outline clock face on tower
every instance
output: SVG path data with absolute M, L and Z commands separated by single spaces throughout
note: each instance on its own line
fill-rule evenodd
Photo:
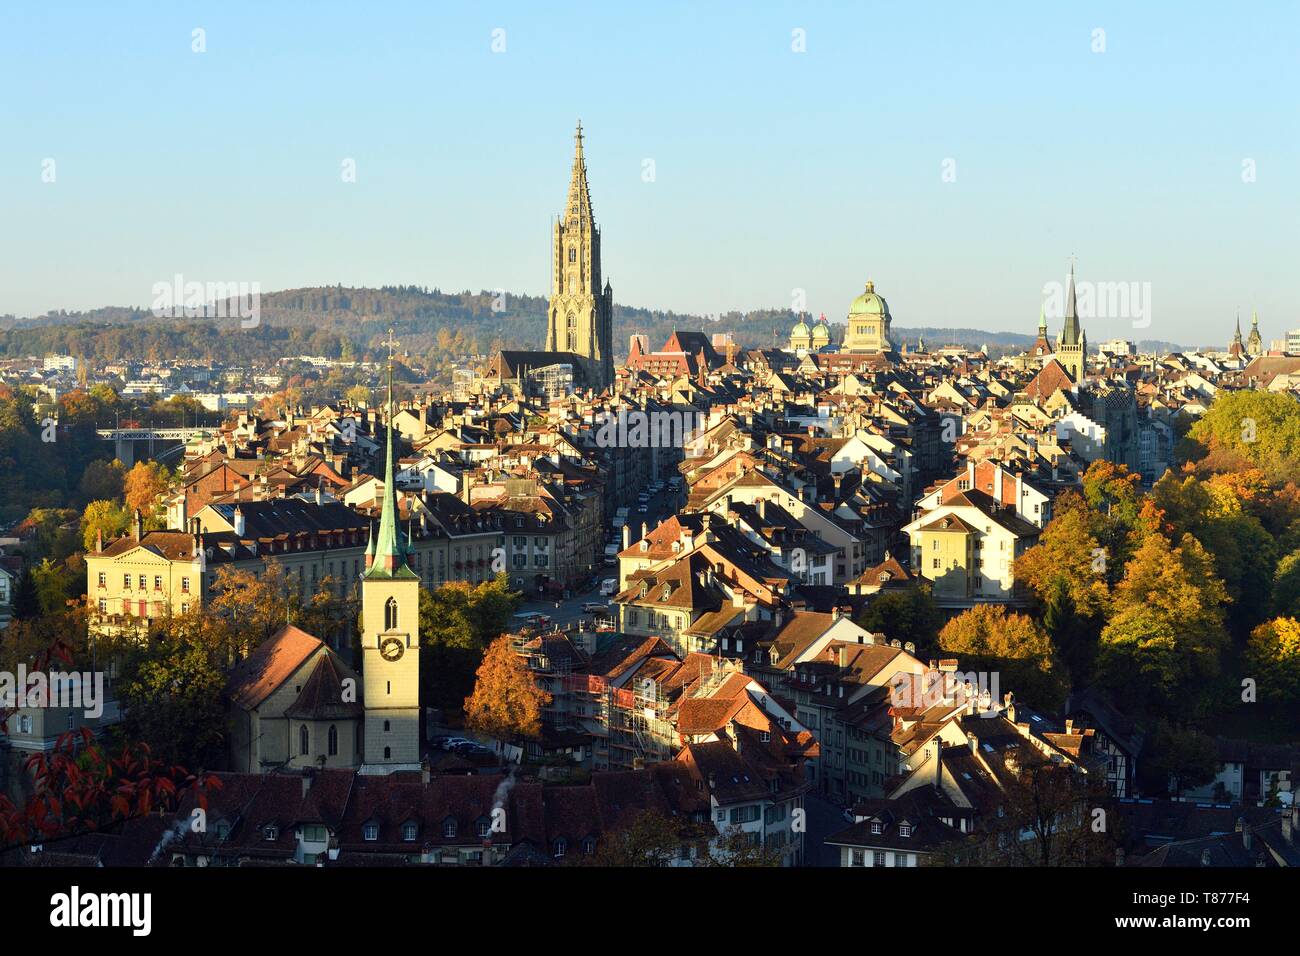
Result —
M 387 637 L 380 640 L 379 645 L 379 653 L 383 659 L 390 662 L 394 662 L 398 660 L 403 656 L 405 648 L 403 639 L 399 637 Z

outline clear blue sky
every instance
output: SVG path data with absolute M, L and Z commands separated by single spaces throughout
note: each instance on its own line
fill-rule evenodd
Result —
M 1044 283 L 1061 279 L 1074 253 L 1082 280 L 1151 282 L 1152 326 L 1138 333 L 1118 318 L 1088 325 L 1092 341 L 1114 335 L 1190 342 L 1227 340 L 1235 308 L 1258 307 L 1266 340 L 1300 324 L 1300 131 L 1300 4 L 1280 3 L 686 3 L 61 3 L 6 0 L 0 14 L 0 314 L 149 303 L 152 284 L 179 272 L 192 281 L 259 281 L 263 290 L 338 282 L 546 292 L 549 224 L 565 199 L 575 118 L 583 119 L 595 213 L 604 235 L 604 267 L 620 303 L 703 312 L 789 305 L 793 288 L 807 289 L 808 309 L 840 319 L 868 277 L 889 300 L 895 323 L 1033 331 Z M 207 52 L 191 52 L 193 28 L 205 28 Z M 345 158 L 357 161 L 357 183 L 341 181 Z M 505 29 L 506 52 L 492 53 L 492 29 Z M 806 30 L 806 53 L 791 51 L 793 29 Z M 1257 182 L 1241 182 L 1245 158 L 1256 161 Z M 56 182 L 41 182 L 43 160 L 54 159 Z M 956 182 L 942 182 L 942 162 L 955 159 Z M 1105 29 L 1105 53 L 1092 52 L 1094 28 Z M 643 160 L 655 161 L 655 182 L 642 181 Z

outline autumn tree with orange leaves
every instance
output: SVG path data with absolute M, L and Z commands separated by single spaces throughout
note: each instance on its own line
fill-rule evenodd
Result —
M 510 635 L 502 635 L 490 644 L 478 669 L 474 692 L 465 700 L 466 726 L 503 742 L 518 736 L 535 738 L 540 735 L 542 710 L 551 700 L 551 695 L 538 686 L 523 659 L 513 650 Z

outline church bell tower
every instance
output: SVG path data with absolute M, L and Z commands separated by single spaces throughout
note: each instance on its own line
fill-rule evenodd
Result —
M 398 524 L 397 496 L 394 475 L 394 453 L 392 363 L 393 343 L 389 336 L 386 463 L 380 524 L 368 547 L 362 585 L 362 666 L 364 717 L 362 773 L 386 773 L 420 768 L 419 651 L 419 578 L 410 567 Z
M 583 148 L 583 134 L 580 122 L 575 133 L 575 151 L 566 208 L 553 228 L 552 283 L 545 350 L 574 353 L 584 360 L 588 384 L 600 390 L 613 382 L 612 341 L 612 289 L 608 281 L 601 287 L 600 233 L 594 222 Z

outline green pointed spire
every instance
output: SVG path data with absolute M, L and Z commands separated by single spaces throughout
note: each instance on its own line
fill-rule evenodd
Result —
M 364 577 L 416 577 L 407 564 L 407 553 L 401 541 L 397 515 L 394 457 L 392 355 L 393 340 L 390 328 L 389 347 L 387 394 L 386 457 L 383 503 L 378 534 L 374 542 L 374 557 Z

